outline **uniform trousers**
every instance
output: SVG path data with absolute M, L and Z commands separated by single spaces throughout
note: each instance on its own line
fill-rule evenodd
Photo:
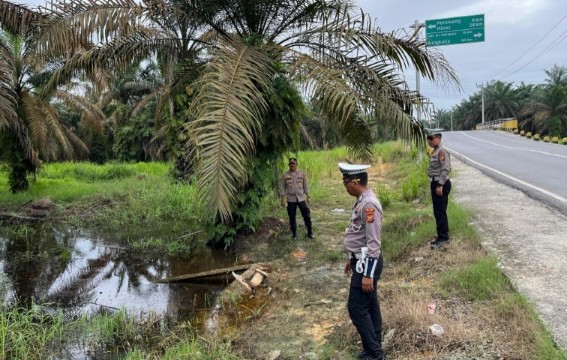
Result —
M 287 202 L 287 210 L 289 218 L 290 224 L 290 228 L 293 236 L 296 237 L 297 233 L 296 211 L 299 206 L 299 208 L 301 213 L 306 227 L 309 235 L 313 235 L 312 228 L 312 224 L 310 214 L 310 210 L 305 201 L 298 202 Z
M 352 276 L 347 307 L 351 319 L 361 338 L 364 352 L 368 356 L 373 359 L 383 359 L 382 344 L 382 320 L 379 302 L 377 292 L 377 283 L 383 268 L 383 259 L 381 254 L 375 270 L 374 285 L 375 290 L 368 293 L 363 292 L 362 287 L 362 280 L 363 274 L 356 271 L 356 259 L 351 260 Z
M 436 221 L 437 239 L 440 241 L 445 241 L 449 240 L 449 227 L 447 213 L 447 209 L 449 194 L 451 190 L 451 183 L 448 179 L 443 186 L 443 196 L 436 195 L 436 188 L 438 185 L 438 181 L 431 181 L 431 192 L 433 207 L 434 216 Z

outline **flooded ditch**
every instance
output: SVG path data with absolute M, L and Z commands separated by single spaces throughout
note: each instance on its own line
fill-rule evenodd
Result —
M 0 293 L 5 303 L 26 305 L 37 304 L 48 310 L 61 310 L 66 314 L 79 315 L 96 313 L 101 311 L 123 309 L 132 316 L 140 318 L 150 315 L 157 315 L 174 323 L 185 320 L 192 320 L 192 324 L 201 324 L 200 330 L 205 331 L 206 321 L 215 310 L 215 300 L 231 279 L 226 277 L 212 281 L 159 283 L 157 281 L 165 278 L 233 266 L 235 261 L 233 257 L 224 252 L 204 247 L 193 250 L 190 257 L 175 257 L 155 254 L 151 251 L 137 251 L 126 245 L 125 237 L 96 234 L 86 230 L 54 227 L 48 224 L 37 226 L 13 226 L 0 228 Z M 137 234 L 128 234 L 131 238 Z

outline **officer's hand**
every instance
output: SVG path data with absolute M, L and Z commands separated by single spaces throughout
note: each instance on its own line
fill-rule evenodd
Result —
M 443 194 L 443 187 L 442 185 L 438 185 L 436 188 L 436 193 L 438 196 L 442 196 Z
M 368 293 L 372 291 L 374 291 L 373 279 L 369 277 L 364 276 L 362 279 L 362 288 L 363 292 Z
M 306 201 L 307 206 L 310 206 L 310 196 L 308 195 L 307 194 Z
M 284 209 L 286 207 L 286 203 L 285 199 L 282 199 L 281 201 L 281 205 Z
M 345 276 L 349 276 L 351 275 L 351 271 L 350 260 L 346 262 L 345 268 L 344 270 Z

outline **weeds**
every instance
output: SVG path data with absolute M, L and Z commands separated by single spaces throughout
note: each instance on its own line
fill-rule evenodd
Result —
M 498 259 L 493 257 L 487 257 L 478 260 L 474 263 L 455 270 L 451 270 L 444 275 L 441 281 L 442 288 L 447 294 L 458 295 L 470 301 L 490 300 L 495 298 L 499 294 L 512 288 L 507 278 L 503 276 L 501 270 L 497 267 Z

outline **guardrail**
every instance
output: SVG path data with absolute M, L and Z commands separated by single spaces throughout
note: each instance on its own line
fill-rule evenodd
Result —
M 517 119 L 513 118 L 507 118 L 503 119 L 499 119 L 487 122 L 481 123 L 476 125 L 476 130 L 502 130 L 513 131 L 518 128 L 518 123 Z

